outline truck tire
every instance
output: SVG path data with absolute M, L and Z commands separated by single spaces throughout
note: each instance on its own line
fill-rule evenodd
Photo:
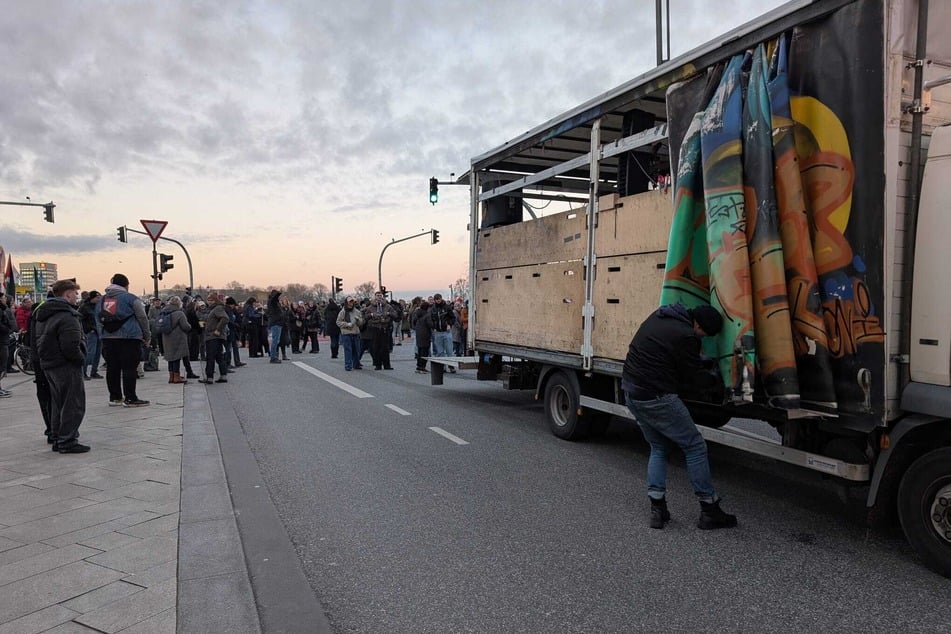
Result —
M 898 513 L 903 530 L 909 542 L 916 550 L 925 566 L 946 577 L 951 577 L 951 448 L 941 448 L 929 452 L 917 459 L 907 470 L 901 480 L 898 498 Z
M 580 394 L 574 382 L 562 371 L 557 371 L 550 376 L 545 387 L 544 398 L 545 411 L 550 429 L 555 436 L 567 440 L 580 440 L 588 436 L 590 432 L 588 418 L 580 416 L 578 412 L 580 407 Z

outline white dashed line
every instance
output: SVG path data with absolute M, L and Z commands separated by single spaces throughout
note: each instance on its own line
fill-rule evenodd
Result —
M 391 404 L 385 404 L 385 408 L 386 407 L 399 414 L 405 416 L 410 416 L 411 414 L 410 412 L 406 411 L 395 405 Z
M 333 385 L 338 388 L 347 392 L 358 398 L 373 398 L 373 395 L 352 386 L 318 370 L 302 362 L 293 362 L 294 365 Z
M 430 430 L 446 438 L 459 445 L 466 445 L 470 443 L 438 427 L 429 427 Z

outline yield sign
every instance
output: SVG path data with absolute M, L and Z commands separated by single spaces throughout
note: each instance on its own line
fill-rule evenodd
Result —
M 157 241 L 164 230 L 168 223 L 167 221 L 153 220 L 145 220 L 139 220 L 154 243 Z

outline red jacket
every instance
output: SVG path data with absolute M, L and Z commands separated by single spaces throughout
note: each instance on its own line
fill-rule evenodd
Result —
M 20 304 L 15 313 L 15 317 L 19 330 L 24 331 L 27 329 L 33 306 L 28 308 Z

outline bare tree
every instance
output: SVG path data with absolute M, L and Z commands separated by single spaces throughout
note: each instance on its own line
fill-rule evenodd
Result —
M 470 299 L 470 294 L 468 278 L 467 276 L 458 278 L 452 285 L 452 289 L 454 296 L 460 296 L 467 300 Z
M 376 283 L 372 281 L 367 281 L 356 286 L 354 290 L 355 294 L 360 297 L 368 298 L 372 296 L 376 289 Z
M 310 295 L 310 288 L 304 284 L 296 283 L 288 283 L 285 287 L 284 292 L 290 301 L 296 301 L 308 299 Z
M 311 293 L 313 297 L 316 301 L 321 302 L 326 301 L 330 299 L 330 293 L 329 289 L 325 284 L 321 283 L 315 283 L 311 288 Z

